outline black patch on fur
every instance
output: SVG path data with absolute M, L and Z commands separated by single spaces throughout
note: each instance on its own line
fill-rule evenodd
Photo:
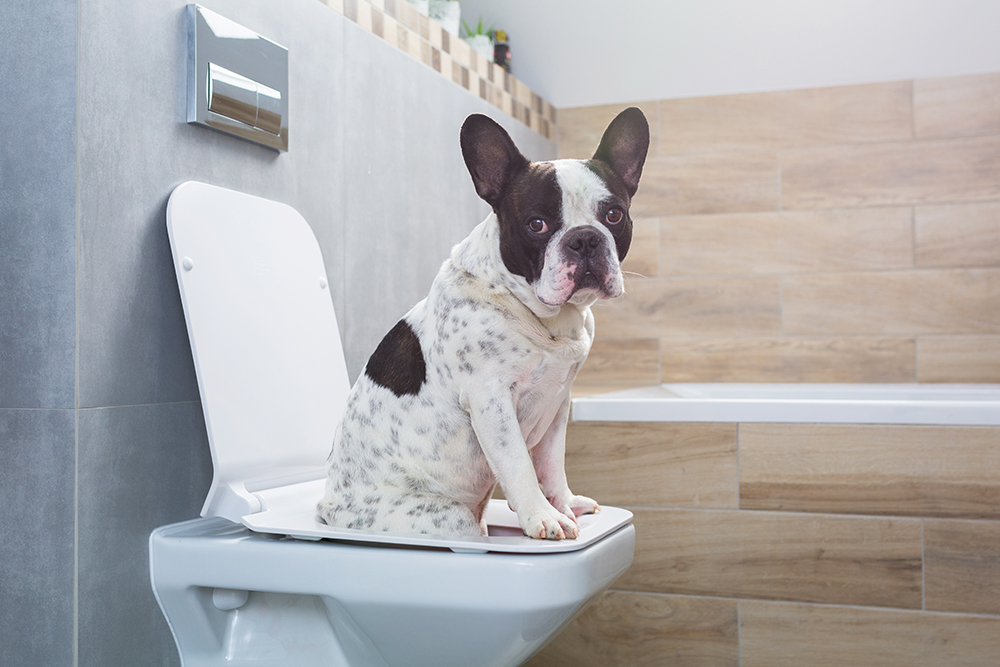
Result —
M 499 221 L 500 237 L 499 241 L 501 257 L 505 266 L 512 274 L 523 276 L 531 285 L 540 277 L 544 263 L 544 257 L 549 238 L 563 225 L 562 191 L 558 184 L 555 166 L 550 163 L 533 163 L 512 179 L 499 203 L 494 209 Z M 528 227 L 528 223 L 535 218 L 541 218 L 549 226 L 545 234 L 533 234 Z
M 398 397 L 408 394 L 417 395 L 426 378 L 426 365 L 418 337 L 406 320 L 400 320 L 384 337 L 366 365 L 365 374 L 377 384 L 390 390 Z
M 630 245 L 632 237 L 633 223 L 629 213 L 629 207 L 631 202 L 627 186 L 608 164 L 598 160 L 585 160 L 584 164 L 586 168 L 600 178 L 612 195 L 611 199 L 601 203 L 598 213 L 598 220 L 602 222 L 606 228 L 610 230 L 615 241 L 617 254 L 620 262 L 624 260 Z M 605 221 L 607 213 L 612 207 L 619 207 L 624 212 L 624 219 L 617 225 L 608 225 Z

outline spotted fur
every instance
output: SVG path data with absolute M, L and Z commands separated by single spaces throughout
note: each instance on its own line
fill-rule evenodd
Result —
M 648 144 L 648 126 L 640 111 L 629 108 L 611 123 L 593 159 L 529 163 L 500 126 L 484 116 L 469 116 L 462 130 L 462 150 L 477 192 L 494 210 L 444 261 L 427 298 L 417 304 L 383 340 L 353 388 L 328 461 L 329 475 L 318 515 L 329 525 L 378 531 L 462 535 L 487 534 L 482 512 L 499 481 L 527 536 L 549 539 L 574 538 L 579 534 L 575 516 L 600 509 L 594 500 L 570 492 L 563 465 L 570 387 L 592 344 L 595 324 L 589 307 L 600 298 L 615 298 L 624 290 L 620 267 L 631 240 L 630 201 L 636 190 Z

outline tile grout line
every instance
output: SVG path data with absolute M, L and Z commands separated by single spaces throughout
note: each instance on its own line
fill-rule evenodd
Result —
M 742 600 L 738 599 L 737 600 L 737 663 L 738 667 L 742 667 L 743 650 L 742 641 Z
M 782 151 L 780 149 L 776 151 L 777 169 L 777 196 L 778 194 L 777 209 L 779 212 L 783 210 L 782 191 L 782 163 L 781 159 L 782 155 Z
M 923 614 L 948 617 L 979 618 L 990 620 L 1000 620 L 1000 614 L 984 612 L 977 612 L 934 610 L 928 610 L 912 607 L 872 605 L 845 603 L 838 603 L 759 597 L 740 597 L 732 595 L 709 593 L 685 593 L 612 587 L 607 591 L 630 594 L 703 600 L 757 603 L 780 606 L 805 606 L 822 608 L 914 614 Z
M 77 2 L 76 23 L 76 49 L 74 161 L 74 179 L 75 183 L 74 204 L 74 374 L 74 394 L 73 519 L 72 626 L 72 666 L 78 667 L 80 661 L 79 646 L 80 583 L 79 578 L 79 521 L 80 407 L 80 303 L 81 207 L 81 187 L 79 138 L 80 132 L 80 70 L 81 18 L 82 14 L 81 3 Z
M 925 518 L 921 518 L 921 602 L 921 611 L 927 611 L 926 600 L 926 555 Z
M 736 424 L 736 509 L 741 511 L 741 481 L 740 456 L 741 452 L 740 441 L 741 427 L 742 423 L 738 422 Z
M 918 270 L 916 257 L 917 251 L 916 224 L 916 205 L 910 205 L 910 212 L 911 240 L 911 265 L 910 270 Z M 919 334 L 914 334 L 913 337 L 913 382 L 919 382 L 920 375 L 919 370 L 919 363 L 918 346 Z M 911 102 L 912 100 L 912 88 L 911 90 Z

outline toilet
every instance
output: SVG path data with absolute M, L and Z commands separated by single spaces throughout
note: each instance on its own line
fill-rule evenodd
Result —
M 629 511 L 612 507 L 580 519 L 581 535 L 577 540 L 543 541 L 524 537 L 505 501 L 492 500 L 486 511 L 488 537 L 397 535 L 331 527 L 317 521 L 314 506 L 323 493 L 326 457 L 350 386 L 330 291 L 319 244 L 303 217 L 287 205 L 196 182 L 183 183 L 172 192 L 167 209 L 167 224 L 206 422 L 214 470 L 213 482 L 199 518 L 155 529 L 149 539 L 151 586 L 175 639 L 183 665 L 325 665 L 359 667 L 502 667 L 522 664 L 620 576 L 632 563 L 635 535 Z

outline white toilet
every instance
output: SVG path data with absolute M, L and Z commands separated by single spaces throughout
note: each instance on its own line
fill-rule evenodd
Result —
M 394 535 L 329 527 L 315 520 L 315 503 L 323 494 L 325 463 L 349 384 L 324 265 L 317 241 L 305 220 L 290 206 L 191 181 L 176 187 L 168 202 L 167 221 L 212 452 L 215 476 L 200 518 L 155 529 L 149 538 L 152 588 L 172 631 L 184 665 L 324 665 L 362 667 L 514 666 L 524 662 L 630 566 L 635 548 L 630 512 L 614 507 L 580 518 L 581 536 L 577 540 L 539 541 L 522 536 L 516 517 L 502 501 L 492 501 L 487 510 L 490 537 Z

